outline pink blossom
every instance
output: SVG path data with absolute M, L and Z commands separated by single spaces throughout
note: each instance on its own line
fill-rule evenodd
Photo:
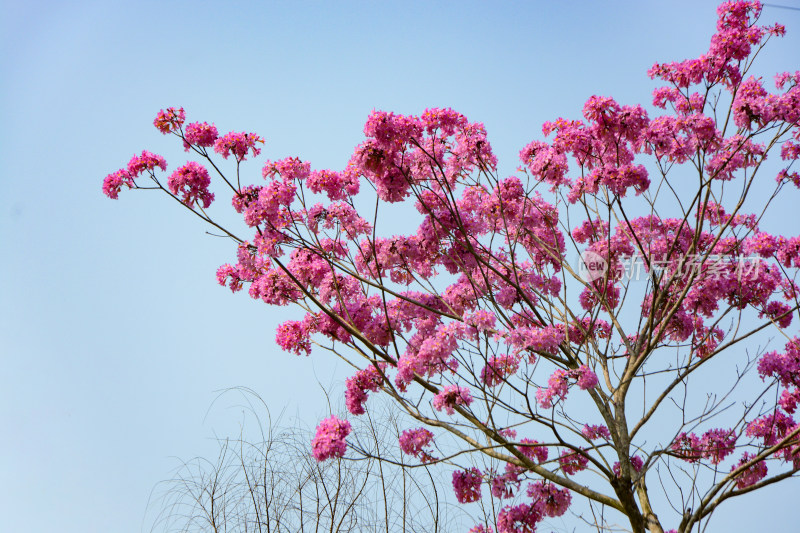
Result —
M 585 424 L 582 430 L 582 434 L 587 438 L 591 440 L 595 440 L 601 438 L 605 440 L 610 441 L 611 437 L 610 433 L 608 429 L 605 425 L 593 425 Z
M 108 175 L 104 178 L 102 190 L 105 195 L 112 199 L 118 199 L 118 194 L 123 186 L 130 188 L 134 188 L 135 184 L 133 178 L 126 169 L 121 169 Z
M 732 107 L 734 120 L 737 126 L 741 128 L 751 129 L 751 123 L 755 121 L 757 127 L 762 126 L 775 118 L 776 111 L 775 106 L 776 100 L 770 97 L 759 81 L 752 76 L 741 83 L 737 91 Z
M 568 380 L 569 376 L 569 372 L 562 369 L 556 369 L 548 380 L 548 387 L 538 389 L 536 393 L 537 400 L 541 407 L 546 408 L 551 408 L 556 402 L 565 398 L 567 394 L 569 384 Z
M 766 317 L 774 322 L 779 328 L 788 328 L 791 324 L 794 315 L 793 310 L 788 304 L 778 301 L 770 301 L 759 313 L 759 318 L 763 318 Z
M 351 171 L 337 172 L 327 170 L 316 171 L 310 172 L 306 179 L 306 183 L 310 190 L 315 193 L 325 192 L 331 201 L 344 200 L 350 195 L 356 195 L 359 191 L 359 183 L 357 174 Z
M 565 340 L 565 334 L 562 327 L 552 326 L 547 326 L 542 328 L 536 327 L 527 327 L 521 326 L 508 331 L 506 338 L 509 344 L 519 352 L 525 350 L 546 352 L 547 353 L 555 353 L 559 345 Z M 532 362 L 532 355 L 530 360 Z
M 576 377 L 578 387 L 583 390 L 587 390 L 595 387 L 598 383 L 598 379 L 595 373 L 586 365 L 581 365 L 578 369 L 571 371 L 571 377 Z
M 496 318 L 495 314 L 483 309 L 480 309 L 464 317 L 464 322 L 476 328 L 480 332 L 485 332 L 490 333 L 495 329 L 496 323 Z
M 206 121 L 202 123 L 196 122 L 186 125 L 184 140 L 184 145 L 185 151 L 188 151 L 192 145 L 203 147 L 208 147 L 213 146 L 218 137 L 218 131 L 214 124 L 209 125 Z
M 495 386 L 501 384 L 506 378 L 515 374 L 519 367 L 519 361 L 517 357 L 508 354 L 489 357 L 486 365 L 481 371 L 481 380 L 488 386 Z
M 267 161 L 262 168 L 262 176 L 266 179 L 275 179 L 279 178 L 290 181 L 304 181 L 310 174 L 310 164 L 295 157 L 291 157 L 276 161 Z
M 724 458 L 733 453 L 737 439 L 736 434 L 730 429 L 726 430 L 722 429 L 712 429 L 705 432 L 702 437 L 700 443 L 703 457 L 709 459 L 712 464 L 718 464 L 724 460 Z
M 399 444 L 403 453 L 419 458 L 424 462 L 428 459 L 432 458 L 430 453 L 424 449 L 429 446 L 433 440 L 433 435 L 429 430 L 422 428 L 412 429 L 404 430 L 399 437 Z
M 779 353 L 775 351 L 764 354 L 759 361 L 758 366 L 759 375 L 764 379 L 768 377 L 776 377 L 785 388 L 792 385 L 800 386 L 800 338 L 795 337 L 786 344 L 784 353 Z
M 599 319 L 593 319 L 590 317 L 584 317 L 584 318 L 569 325 L 568 329 L 570 342 L 576 345 L 582 345 L 590 339 L 606 339 L 610 338 L 611 332 L 611 327 L 606 321 Z
M 788 140 L 782 144 L 781 149 L 781 158 L 784 160 L 795 160 L 800 159 L 800 143 L 795 142 Z
M 630 457 L 631 466 L 634 472 L 640 472 L 644 464 L 642 458 L 636 455 Z M 615 462 L 611 469 L 616 477 L 621 477 L 621 467 L 619 462 Z
M 168 167 L 163 157 L 145 150 L 141 154 L 140 156 L 133 156 L 129 162 L 127 168 L 128 172 L 132 178 L 136 178 L 145 171 L 151 171 L 158 167 L 163 171 Z
M 598 383 L 598 379 L 595 373 L 586 365 L 581 365 L 579 368 L 570 370 L 556 369 L 548 380 L 548 387 L 544 389 L 540 388 L 536 393 L 537 400 L 543 408 L 550 408 L 557 402 L 566 398 L 568 391 L 570 380 L 574 379 L 580 389 L 585 390 L 595 387 Z
M 203 209 L 209 207 L 214 198 L 214 194 L 209 191 L 210 179 L 208 172 L 203 166 L 195 162 L 189 162 L 175 171 L 168 179 L 168 186 L 173 195 L 181 195 L 181 201 L 187 206 L 192 207 L 196 204 L 202 204 Z
M 764 258 L 768 258 L 773 256 L 777 249 L 777 242 L 774 236 L 764 232 L 760 232 L 752 237 L 746 238 L 743 242 L 743 252 L 747 254 L 756 254 Z
M 287 321 L 279 325 L 276 332 L 276 343 L 285 351 L 294 353 L 297 355 L 305 354 L 310 356 L 311 348 L 310 334 L 314 331 L 313 324 L 313 320 L 304 319 L 303 321 Z
M 268 304 L 281 306 L 290 304 L 302 297 L 302 293 L 298 287 L 292 281 L 284 271 L 278 269 L 266 268 L 258 271 L 253 274 L 249 291 L 249 295 L 254 299 L 260 299 Z
M 763 439 L 763 443 L 765 447 L 773 446 L 781 442 L 793 429 L 797 424 L 793 418 L 776 410 L 770 414 L 762 416 L 752 421 L 748 424 L 745 432 L 748 437 L 757 437 Z
M 565 185 L 570 185 L 571 181 L 565 177 L 568 167 L 566 154 L 557 152 L 555 149 L 546 143 L 539 141 L 533 141 L 520 152 L 520 159 L 537 179 L 552 185 L 554 190 L 560 186 Z
M 185 113 L 183 108 L 177 108 L 171 107 L 164 110 L 160 110 L 154 122 L 155 127 L 164 134 L 173 133 L 179 131 L 185 120 Z
M 512 498 L 521 485 L 520 476 L 525 470 L 512 463 L 506 463 L 504 474 L 497 475 L 491 472 L 491 492 L 494 497 L 500 499 Z
M 553 484 L 543 480 L 529 484 L 527 490 L 528 496 L 532 498 L 535 506 L 537 506 L 544 516 L 553 517 L 561 516 L 566 512 L 570 505 L 571 501 L 571 495 L 569 489 L 559 489 Z
M 753 45 L 758 45 L 767 33 L 780 35 L 783 30 L 779 27 L 758 27 L 750 22 L 758 18 L 762 5 L 758 2 L 725 2 L 717 8 L 719 17 L 716 34 L 712 38 L 709 51 L 698 58 L 685 61 L 654 65 L 647 73 L 653 78 L 659 78 L 680 88 L 686 88 L 693 84 L 698 84 L 705 79 L 708 84 L 723 82 L 732 87 L 742 79 L 738 63 L 750 54 Z
M 472 398 L 469 389 L 453 385 L 446 385 L 441 390 L 433 399 L 433 407 L 438 411 L 445 410 L 448 415 L 454 415 L 454 407 L 461 405 L 468 406 L 472 403 Z
M 784 168 L 786 169 L 781 169 L 775 179 L 776 182 L 781 183 L 792 183 L 795 187 L 800 188 L 800 173 L 796 172 L 789 172 L 788 168 Z
M 677 456 L 688 462 L 693 463 L 703 459 L 708 459 L 714 465 L 718 464 L 734 451 L 736 445 L 737 437 L 733 430 L 712 429 L 705 432 L 702 437 L 698 437 L 693 433 L 680 433 L 670 446 Z
M 702 457 L 702 453 L 700 439 L 693 433 L 688 433 L 682 432 L 675 438 L 670 447 L 673 451 L 675 455 L 686 461 L 691 463 L 696 462 Z
M 783 390 L 781 396 L 779 400 L 779 404 L 783 410 L 790 414 L 794 413 L 800 400 L 800 388 L 796 388 L 793 390 Z
M 587 468 L 589 460 L 588 456 L 586 456 L 583 450 L 578 452 L 568 449 L 564 449 L 558 459 L 558 460 L 561 467 L 565 474 L 569 475 L 573 475 Z
M 377 369 L 375 366 L 370 366 L 356 373 L 356 375 L 346 380 L 346 391 L 345 395 L 347 408 L 352 414 L 357 415 L 364 414 L 365 411 L 363 406 L 367 399 L 367 391 L 375 392 L 379 390 L 384 379 L 381 373 L 386 365 L 381 363 Z
M 576 242 L 581 243 L 589 243 L 605 239 L 609 233 L 609 223 L 600 219 L 590 220 L 586 220 L 580 225 L 575 227 L 572 231 L 572 235 Z
M 320 462 L 324 461 L 330 458 L 341 458 L 346 451 L 346 445 L 345 438 L 350 433 L 351 427 L 350 423 L 346 420 L 342 420 L 333 415 L 319 423 L 315 436 L 312 441 L 312 452 L 316 460 Z
M 791 238 L 781 237 L 777 238 L 777 246 L 778 250 L 776 254 L 777 260 L 784 266 L 788 268 L 792 266 L 796 268 L 800 267 L 800 236 Z
M 736 481 L 736 486 L 741 489 L 748 487 L 756 483 L 766 477 L 768 470 L 765 460 L 758 461 L 741 472 L 735 477 Z M 731 467 L 731 473 L 747 463 L 756 456 L 745 451 L 739 463 Z
M 253 157 L 257 156 L 262 152 L 260 148 L 256 147 L 256 143 L 264 144 L 264 140 L 259 136 L 253 133 L 243 133 L 231 132 L 219 138 L 214 143 L 214 151 L 218 153 L 227 159 L 229 155 L 233 154 L 238 163 L 245 160 L 248 152 L 252 152 Z
M 503 437 L 510 440 L 515 439 L 517 435 L 517 431 L 515 429 L 511 428 L 505 428 L 498 431 L 498 433 Z
M 457 500 L 461 503 L 469 503 L 477 501 L 481 498 L 481 491 L 482 475 L 479 469 L 473 467 L 467 470 L 453 472 L 452 481 Z
M 735 171 L 756 166 L 765 154 L 765 146 L 754 143 L 741 135 L 736 135 L 724 140 L 720 149 L 705 166 L 706 173 L 713 178 L 724 181 L 733 180 Z
M 418 331 L 409 344 L 398 364 L 398 372 L 395 381 L 402 390 L 413 378 L 414 373 L 430 376 L 440 374 L 445 371 L 454 372 L 458 366 L 458 362 L 452 355 L 457 349 L 459 340 L 468 334 L 461 322 L 442 324 L 436 322 L 418 322 L 418 325 L 425 324 L 426 328 Z M 434 398 L 434 407 L 438 401 Z M 420 316 L 419 321 L 425 320 Z
M 497 528 L 498 533 L 535 533 L 537 524 L 543 519 L 542 513 L 536 505 L 520 504 L 515 506 L 508 506 L 503 508 L 498 515 L 497 520 Z

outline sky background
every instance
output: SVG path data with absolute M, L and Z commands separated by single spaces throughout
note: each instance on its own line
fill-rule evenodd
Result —
M 249 387 L 262 396 L 274 416 L 312 428 L 328 411 L 324 389 L 338 402 L 347 370 L 319 357 L 297 358 L 274 347 L 274 328 L 287 314 L 218 287 L 213 276 L 218 266 L 234 258 L 229 242 L 204 235 L 205 227 L 163 196 L 123 192 L 117 202 L 101 195 L 102 179 L 145 148 L 165 156 L 172 170 L 186 161 L 180 146 L 154 129 L 151 122 L 160 107 L 184 106 L 188 120 L 215 122 L 220 131 L 255 131 L 268 141 L 259 161 L 297 155 L 317 168 L 341 169 L 362 137 L 363 122 L 373 108 L 417 115 L 427 107 L 451 107 L 485 124 L 503 174 L 513 173 L 519 149 L 541 134 L 541 122 L 561 116 L 576 118 L 589 95 L 611 95 L 623 104 L 648 103 L 653 84 L 644 73 L 653 63 L 694 57 L 706 50 L 715 22 L 715 2 L 509 2 L 497 5 L 479 2 L 225 2 L 40 2 L 0 2 L 0 346 L 0 529 L 5 531 L 124 532 L 149 531 L 156 501 L 147 502 L 158 482 L 169 478 L 181 459 L 215 455 L 215 437 L 239 434 L 241 396 L 219 393 L 233 387 Z M 722 509 L 709 531 L 771 529 L 796 523 L 796 509 L 789 504 L 800 488 L 794 480 Z M 762 67 L 767 75 L 800 67 L 800 12 L 766 7 L 763 21 L 783 21 L 789 33 L 764 55 Z M 262 163 L 244 167 L 257 180 Z

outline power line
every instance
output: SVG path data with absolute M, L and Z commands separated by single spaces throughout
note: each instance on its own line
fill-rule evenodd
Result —
M 791 10 L 800 11 L 800 7 L 795 7 L 772 4 L 764 3 L 761 5 L 765 7 L 770 7 L 786 9 Z

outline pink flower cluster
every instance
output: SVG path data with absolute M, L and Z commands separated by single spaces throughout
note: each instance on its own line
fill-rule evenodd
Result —
M 794 337 L 786 344 L 784 352 L 780 353 L 775 351 L 764 354 L 758 364 L 758 371 L 763 380 L 773 376 L 784 387 L 779 400 L 780 407 L 786 412 L 790 414 L 794 413 L 800 400 L 800 338 Z
M 469 503 L 478 501 L 481 497 L 482 472 L 474 467 L 467 470 L 453 472 L 452 481 L 457 500 L 461 503 Z
M 560 489 L 548 481 L 541 480 L 528 485 L 527 495 L 532 499 L 531 503 L 524 503 L 512 506 L 506 506 L 500 512 L 497 520 L 498 532 L 533 532 L 544 517 L 555 517 L 562 516 L 567 510 L 571 502 L 571 495 L 568 489 Z M 505 499 L 513 497 L 520 484 L 520 476 L 524 470 L 512 464 L 507 464 L 505 474 L 498 476 L 494 474 L 491 478 L 491 489 L 493 496 L 499 499 Z
M 557 402 L 566 398 L 571 380 L 576 380 L 576 383 L 580 389 L 587 390 L 595 387 L 598 383 L 598 379 L 595 373 L 586 365 L 581 365 L 579 368 L 570 370 L 556 369 L 548 380 L 548 387 L 538 389 L 536 393 L 537 400 L 540 406 L 544 408 L 551 408 Z
M 166 162 L 163 157 L 144 150 L 141 155 L 132 157 L 127 166 L 127 169 L 132 178 L 136 178 L 144 172 L 153 170 L 157 167 L 161 168 L 162 172 L 166 170 L 167 166 Z
M 453 415 L 456 406 L 469 406 L 473 400 L 469 389 L 455 385 L 446 385 L 441 389 L 439 393 L 434 396 L 432 403 L 434 408 L 438 411 L 444 410 L 449 415 Z
M 478 332 L 485 333 L 491 333 L 495 330 L 497 317 L 494 313 L 484 309 L 479 309 L 472 313 L 464 316 L 464 322 L 469 325 L 474 327 Z
M 741 80 L 740 62 L 750 54 L 752 47 L 759 44 L 766 35 L 782 35 L 784 31 L 781 26 L 765 27 L 754 26 L 754 22 L 761 13 L 761 5 L 759 1 L 745 2 L 724 2 L 717 9 L 718 15 L 717 32 L 712 38 L 710 50 L 699 58 L 665 64 L 655 64 L 648 73 L 653 78 L 658 77 L 679 88 L 687 88 L 692 84 L 725 82 L 728 86 L 733 86 Z
M 527 491 L 528 496 L 533 499 L 533 505 L 539 508 L 542 515 L 549 517 L 556 517 L 561 516 L 566 512 L 570 505 L 571 501 L 571 495 L 569 489 L 559 489 L 552 483 L 543 480 L 529 484 Z
M 388 202 L 400 201 L 409 195 L 412 184 L 443 178 L 451 183 L 460 175 L 469 173 L 474 168 L 495 168 L 496 160 L 489 145 L 483 125 L 478 123 L 469 123 L 464 116 L 450 109 L 427 109 L 420 117 L 406 116 L 388 112 L 376 111 L 369 116 L 363 132 L 369 139 L 359 146 L 349 164 L 373 183 L 381 200 Z M 444 172 L 443 176 L 434 176 L 429 165 L 430 155 L 436 158 Z
M 382 363 L 377 366 L 371 366 L 359 371 L 353 377 L 346 379 L 346 390 L 345 394 L 347 410 L 354 415 L 360 415 L 365 413 L 364 405 L 368 396 L 367 391 L 374 392 L 379 390 L 384 379 L 382 373 L 386 367 L 386 363 Z
M 547 459 L 549 454 L 547 446 L 540 445 L 538 441 L 532 439 L 524 438 L 520 441 L 520 445 L 516 447 L 521 453 L 530 459 L 534 460 L 541 464 L 548 460 Z
M 545 142 L 537 141 L 533 141 L 520 151 L 519 157 L 522 162 L 526 164 L 530 172 L 541 180 L 552 185 L 554 190 L 563 185 L 571 183 L 566 176 L 568 169 L 568 164 L 566 154 L 556 150 Z
M 287 305 L 300 299 L 303 294 L 297 286 L 283 270 L 272 268 L 259 249 L 263 249 L 263 245 L 255 246 L 246 241 L 237 248 L 237 255 L 238 263 L 234 266 L 227 264 L 220 267 L 217 272 L 217 280 L 220 285 L 228 285 L 234 293 L 241 290 L 245 282 L 250 283 L 249 294 L 253 299 L 260 299 L 271 305 Z M 315 318 L 307 316 L 302 331 L 309 333 L 320 324 Z
M 249 186 L 241 190 L 233 199 L 233 205 L 237 212 L 242 213 L 245 221 L 250 227 L 264 226 L 261 234 L 274 234 L 277 240 L 283 240 L 282 234 L 278 231 L 289 224 L 290 217 L 289 208 L 295 199 L 296 185 L 290 180 L 273 180 L 265 186 Z
M 545 135 L 556 133 L 551 145 L 536 140 L 521 151 L 520 158 L 534 177 L 552 185 L 553 191 L 563 186 L 569 187 L 568 200 L 573 204 L 586 194 L 597 194 L 603 185 L 612 194 L 623 198 L 632 187 L 638 195 L 648 188 L 650 183 L 646 169 L 642 166 L 633 164 L 634 155 L 643 148 L 642 134 L 646 131 L 649 120 L 642 106 L 622 106 L 609 97 L 591 96 L 583 109 L 588 125 L 580 121 L 560 118 L 554 122 L 545 122 L 542 130 Z M 568 170 L 567 155 L 572 155 L 583 171 L 584 176 L 573 181 L 565 177 Z
M 193 208 L 194 204 L 202 205 L 203 208 L 208 208 L 214 199 L 214 194 L 209 191 L 210 179 L 208 172 L 203 166 L 195 162 L 189 162 L 179 168 L 172 174 L 168 177 L 168 186 L 171 193 L 177 196 L 180 195 L 183 203 L 188 206 Z
M 601 219 L 588 219 L 575 227 L 572 231 L 572 235 L 576 242 L 581 243 L 592 243 L 604 240 L 609 235 L 610 227 L 609 223 Z
M 504 382 L 506 378 L 515 374 L 519 367 L 519 358 L 513 355 L 506 354 L 504 355 L 492 356 L 487 359 L 487 363 L 481 371 L 481 379 L 484 384 L 491 387 L 498 385 Z
M 163 157 L 157 155 L 145 150 L 138 156 L 134 155 L 129 162 L 126 168 L 118 170 L 106 176 L 104 180 L 102 189 L 104 194 L 112 199 L 117 199 L 120 191 L 123 186 L 133 189 L 136 185 L 134 180 L 143 173 L 147 171 L 151 172 L 157 167 L 164 171 L 166 170 L 167 164 Z
M 253 157 L 259 156 L 261 149 L 256 146 L 256 143 L 264 143 L 263 139 L 254 133 L 235 132 L 231 132 L 219 138 L 214 143 L 214 151 L 218 153 L 227 159 L 229 155 L 233 154 L 238 163 L 245 160 L 248 152 L 251 152 Z
M 202 147 L 212 147 L 218 138 L 218 131 L 214 124 L 209 125 L 207 122 L 195 122 L 187 125 L 185 130 L 184 141 L 184 148 L 187 152 L 192 145 Z
M 497 474 L 494 472 L 490 472 L 490 480 L 491 494 L 498 499 L 506 499 L 514 497 L 521 484 L 520 476 L 524 473 L 524 469 L 512 463 L 506 463 L 504 474 Z
M 535 359 L 535 352 L 543 352 L 549 354 L 555 354 L 559 346 L 566 338 L 563 327 L 559 326 L 531 327 L 527 327 L 522 324 L 505 332 L 505 341 L 516 350 L 516 354 L 522 351 L 529 351 L 529 362 L 533 363 Z
M 551 408 L 556 402 L 564 399 L 568 393 L 569 383 L 569 371 L 560 368 L 555 370 L 548 380 L 548 388 L 539 388 L 536 392 L 536 397 L 539 405 L 545 408 Z
M 498 533 L 535 533 L 537 524 L 543 519 L 542 513 L 539 506 L 524 503 L 514 506 L 508 506 L 503 508 L 499 513 L 497 519 L 497 529 Z
M 325 206 L 321 204 L 316 204 L 306 211 L 306 222 L 309 230 L 315 234 L 319 234 L 322 230 L 341 230 L 346 235 L 348 239 L 357 240 L 360 235 L 368 235 L 372 230 L 372 225 L 357 213 L 355 209 L 348 204 L 343 202 L 336 202 Z
M 310 334 L 315 331 L 313 316 L 311 319 L 305 319 L 302 321 L 288 321 L 279 325 L 276 331 L 276 343 L 285 351 L 300 355 L 302 352 L 309 356 L 311 351 Z M 220 284 L 225 284 L 223 279 Z
M 451 356 L 458 349 L 458 340 L 466 334 L 462 324 L 452 323 L 443 325 L 423 327 L 411 340 L 405 352 L 398 363 L 398 373 L 395 380 L 399 388 L 404 389 L 413 378 L 414 374 L 433 376 L 446 370 L 455 370 L 457 363 Z M 444 402 L 446 398 L 442 396 L 445 392 L 454 390 L 452 386 L 448 386 L 440 393 L 438 402 Z M 470 392 L 465 389 L 468 397 Z M 433 400 L 435 406 L 437 400 Z
M 611 440 L 611 436 L 608 428 L 604 425 L 593 425 L 585 424 L 582 430 L 582 434 L 589 440 L 603 439 L 609 441 Z
M 345 439 L 351 430 L 351 424 L 346 420 L 342 420 L 333 415 L 319 423 L 315 436 L 312 440 L 312 453 L 316 460 L 320 462 L 324 461 L 330 458 L 339 458 L 343 456 L 346 451 L 346 444 Z
M 800 387 L 800 338 L 795 337 L 786 344 L 784 353 L 779 353 L 775 351 L 764 354 L 759 361 L 758 366 L 759 375 L 764 379 L 768 377 L 774 377 L 785 387 Z
M 736 486 L 741 489 L 746 488 L 756 483 L 765 478 L 768 472 L 767 464 L 764 460 L 760 460 L 746 468 L 735 477 L 736 481 Z M 740 462 L 732 466 L 731 471 L 732 473 L 749 462 L 757 456 L 745 451 Z
M 433 434 L 428 430 L 423 428 L 412 429 L 404 430 L 399 437 L 399 444 L 402 452 L 418 458 L 423 462 L 428 462 L 433 459 L 432 453 L 425 449 L 433 442 Z
M 105 195 L 112 199 L 118 199 L 118 195 L 123 186 L 130 188 L 135 186 L 133 179 L 125 169 L 120 169 L 106 176 L 103 182 L 102 190 Z
M 358 176 L 356 170 L 351 166 L 342 172 L 338 172 L 327 170 L 314 171 L 310 173 L 306 179 L 306 183 L 310 190 L 315 193 L 325 192 L 329 199 L 333 201 L 346 199 L 349 196 L 353 196 L 359 193 L 360 186 Z
M 723 181 L 729 181 L 734 179 L 736 171 L 755 167 L 763 160 L 766 154 L 765 145 L 752 142 L 749 138 L 741 135 L 735 135 L 722 141 L 719 148 L 706 164 L 705 171 L 712 178 Z
M 582 451 L 574 451 L 570 449 L 564 449 L 558 459 L 559 464 L 563 472 L 568 475 L 573 475 L 587 468 L 589 460 L 588 456 Z
M 738 127 L 749 130 L 762 128 L 775 121 L 780 121 L 788 123 L 797 123 L 800 118 L 800 108 L 797 104 L 800 97 L 800 86 L 796 85 L 797 72 L 794 77 L 795 81 L 784 94 L 772 94 L 767 92 L 762 85 L 761 81 L 752 76 L 740 84 L 732 105 L 734 120 Z
M 175 133 L 179 132 L 185 121 L 185 112 L 182 107 L 178 108 L 171 107 L 164 110 L 160 110 L 154 120 L 154 125 L 162 134 Z
M 775 412 L 757 418 L 748 424 L 745 432 L 747 436 L 752 437 L 761 438 L 764 447 L 770 447 L 779 444 L 791 433 L 798 427 L 797 422 L 790 416 L 784 414 L 776 410 Z M 796 436 L 793 440 L 794 443 L 800 444 L 800 437 Z M 787 447 L 784 451 L 790 451 Z
M 642 467 L 644 466 L 644 462 L 640 456 L 636 455 L 630 457 L 630 461 L 633 471 L 637 473 L 641 471 Z M 611 469 L 616 477 L 621 477 L 621 467 L 619 462 L 615 462 Z
M 720 463 L 734 451 L 738 437 L 733 430 L 712 429 L 705 432 L 701 438 L 693 433 L 680 433 L 671 444 L 671 448 L 675 455 L 690 463 L 697 462 L 702 459 L 706 459 L 715 465 Z

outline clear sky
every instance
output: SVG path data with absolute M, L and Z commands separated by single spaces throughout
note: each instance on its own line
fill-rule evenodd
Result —
M 359 141 L 366 116 L 373 108 L 415 114 L 427 107 L 451 107 L 485 124 L 504 173 L 514 172 L 520 147 L 540 135 L 541 122 L 561 116 L 578 117 L 584 101 L 593 94 L 613 96 L 623 104 L 648 103 L 653 85 L 644 72 L 655 62 L 691 58 L 706 50 L 716 20 L 714 1 L 626 2 L 389 2 L 101 1 L 50 2 L 1 0 L 0 7 L 0 447 L 0 530 L 42 532 L 149 531 L 147 505 L 151 490 L 184 459 L 215 453 L 214 435 L 236 434 L 240 415 L 232 400 L 213 403 L 218 391 L 237 386 L 252 387 L 273 410 L 312 426 L 328 412 L 322 388 L 341 395 L 344 370 L 319 358 L 297 358 L 274 347 L 274 329 L 286 310 L 269 308 L 215 285 L 215 268 L 234 257 L 230 243 L 204 235 L 205 228 L 165 198 L 124 192 L 116 202 L 101 196 L 101 180 L 144 148 L 166 156 L 172 170 L 185 161 L 181 147 L 151 127 L 159 108 L 183 105 L 190 120 L 215 122 L 220 131 L 254 131 L 268 140 L 261 159 L 297 155 L 319 168 L 341 168 Z M 712 531 L 746 531 L 797 523 L 792 505 L 765 506 L 763 502 L 796 503 L 797 481 L 722 509 Z M 762 65 L 766 74 L 800 69 L 800 12 L 766 7 L 762 20 L 785 22 L 788 37 L 773 44 Z M 257 180 L 261 164 L 245 167 Z

